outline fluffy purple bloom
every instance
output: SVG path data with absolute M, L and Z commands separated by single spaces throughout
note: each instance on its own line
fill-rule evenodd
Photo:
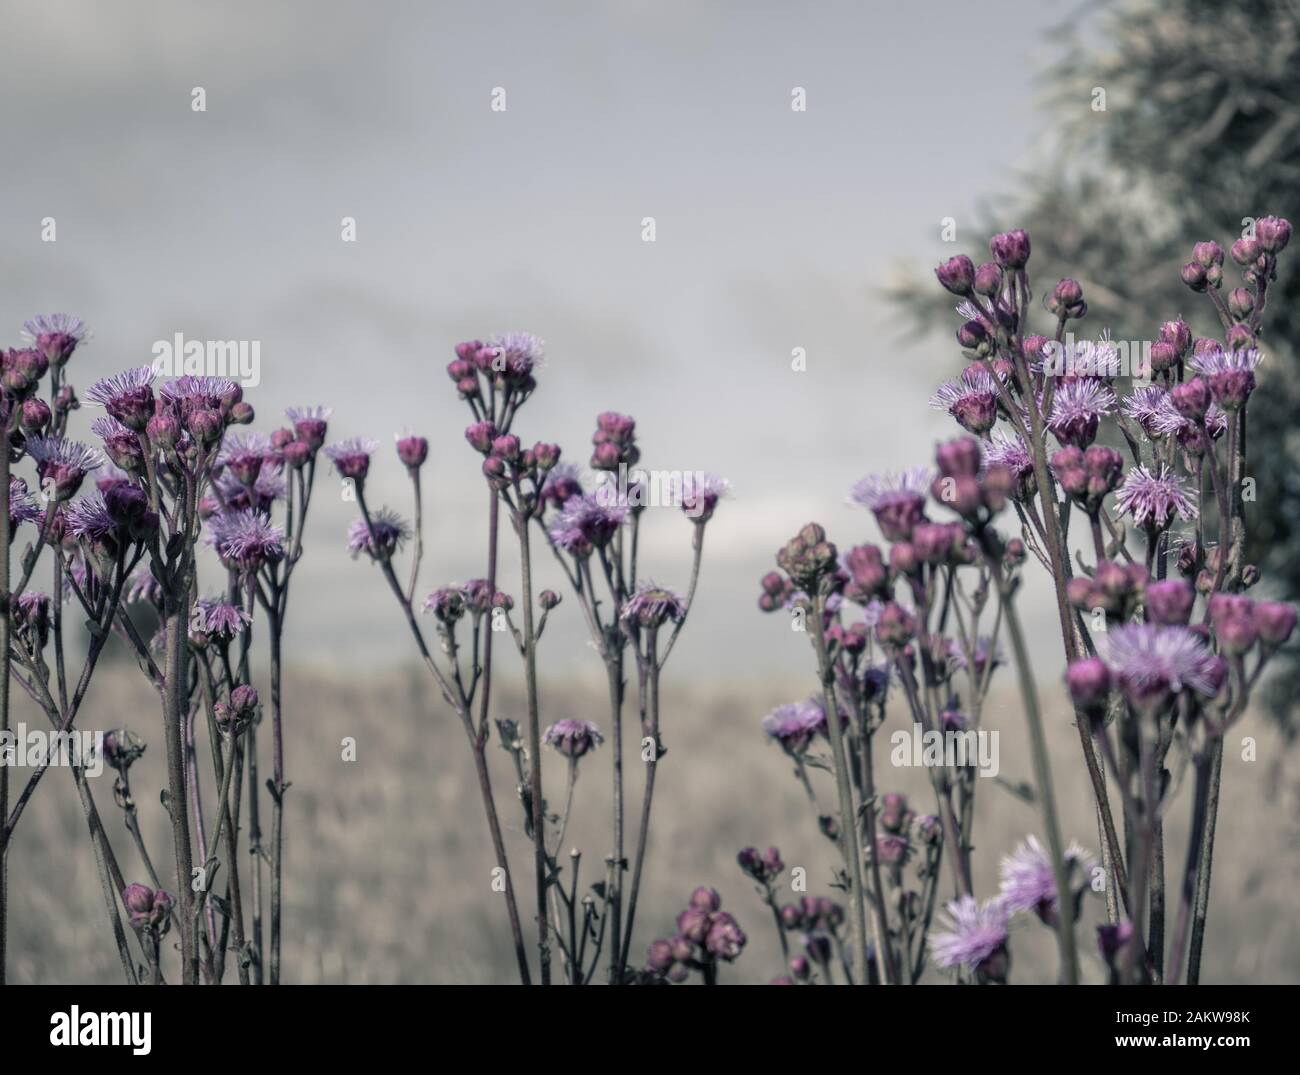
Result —
M 231 471 L 224 471 L 215 478 L 213 483 L 225 511 L 235 511 L 251 508 L 269 513 L 271 506 L 286 496 L 287 486 L 282 465 L 271 459 L 264 459 L 251 486 L 243 482 Z
M 549 526 L 549 534 L 555 545 L 577 556 L 588 555 L 593 548 L 603 547 L 610 541 L 627 519 L 630 510 L 624 503 L 610 502 L 593 492 L 572 497 L 567 501 Z
M 573 719 L 562 719 L 548 727 L 543 734 L 542 740 L 545 744 L 553 746 L 558 752 L 572 759 L 578 759 L 603 742 L 603 738 L 596 725 L 588 721 Z
M 254 571 L 267 563 L 277 562 L 284 557 L 284 532 L 280 527 L 273 525 L 267 513 L 249 509 L 215 515 L 210 522 L 211 531 L 210 542 L 224 562 L 247 571 Z
M 904 541 L 908 539 L 914 526 L 924 518 L 924 508 L 933 473 L 930 467 L 918 467 L 900 472 L 868 476 L 854 485 L 850 493 L 850 502 L 865 507 L 873 512 L 883 535 L 888 541 Z
M 89 332 L 81 319 L 66 313 L 44 314 L 25 321 L 21 335 L 32 343 L 35 348 L 43 354 L 51 365 L 59 366 L 66 362 L 78 346 L 89 338 Z
M 731 483 L 726 479 L 712 474 L 686 473 L 678 480 L 675 499 L 687 516 L 698 522 L 706 522 L 711 519 L 719 501 L 728 495 Z
M 229 432 L 224 439 L 216 460 L 217 465 L 226 469 L 240 485 L 249 486 L 255 483 L 265 461 L 272 452 L 269 438 L 264 434 L 253 432 L 246 433 Z
M 151 367 L 143 366 L 130 369 L 97 382 L 86 392 L 86 398 L 89 402 L 104 407 L 108 414 L 134 432 L 143 432 L 154 412 L 154 399 L 152 387 L 156 374 Z
M 291 407 L 286 409 L 285 414 L 293 424 L 296 437 L 310 447 L 313 452 L 319 449 L 323 444 L 326 433 L 328 420 L 332 415 L 332 409 L 326 406 L 314 405 L 315 406 Z
M 87 472 L 100 466 L 103 460 L 99 452 L 81 443 L 54 436 L 28 438 L 25 446 L 28 454 L 37 464 L 37 468 L 43 489 L 48 489 L 57 500 L 64 500 L 76 494 Z
M 562 507 L 570 499 L 583 493 L 579 477 L 579 471 L 577 465 L 570 463 L 559 463 L 547 473 L 541 487 L 540 494 L 543 501 Z
M 1054 922 L 1059 906 L 1053 866 L 1048 854 L 1034 835 L 1030 835 L 1012 853 L 1002 858 L 1000 865 L 1000 883 L 999 900 L 1010 913 L 1034 910 L 1046 921 Z M 1081 880 L 1086 883 L 1094 863 L 1093 857 L 1078 843 L 1072 841 L 1064 853 L 1067 875 L 1072 885 Z
M 1117 493 L 1117 500 L 1121 513 L 1130 513 L 1137 524 L 1149 530 L 1158 532 L 1168 527 L 1176 514 L 1185 521 L 1195 518 L 1198 513 L 1198 506 L 1189 495 L 1183 480 L 1161 463 L 1158 473 L 1154 474 L 1143 464 L 1131 470 Z
M 487 345 L 498 353 L 493 357 L 493 368 L 500 366 L 503 371 L 515 378 L 524 378 L 542 365 L 545 355 L 545 342 L 531 333 L 514 332 L 492 336 Z
M 1168 394 L 1165 389 L 1153 385 L 1137 389 L 1125 397 L 1122 406 L 1123 413 L 1138 423 L 1149 436 L 1157 436 L 1153 422 L 1166 406 Z
M 929 400 L 931 408 L 946 411 L 966 430 L 980 436 L 993 429 L 997 416 L 998 394 L 997 383 L 992 375 L 981 366 L 974 365 L 969 367 L 958 377 L 943 384 Z
M 25 481 L 17 477 L 10 477 L 9 491 L 10 541 L 12 541 L 17 527 L 22 523 L 30 521 L 41 515 L 40 509 L 36 505 Z
M 1022 499 L 1032 494 L 1035 488 L 1034 463 L 1033 455 L 1018 434 L 1009 434 L 996 429 L 985 446 L 983 462 L 986 473 L 989 468 L 1002 468 L 1008 471 L 1016 481 L 1015 495 Z
M 780 744 L 787 754 L 796 757 L 802 755 L 811 744 L 816 735 L 827 735 L 826 711 L 822 703 L 814 698 L 806 701 L 782 705 L 763 718 L 762 726 L 767 735 Z
M 236 382 L 226 377 L 186 375 L 163 384 L 159 390 L 159 395 L 163 403 L 175 411 L 178 417 L 185 418 L 194 410 L 201 409 L 221 410 L 242 399 L 242 391 Z
M 1137 703 L 1163 699 L 1167 694 L 1189 689 L 1207 697 L 1216 694 L 1220 683 L 1219 662 L 1200 635 L 1186 627 L 1149 624 L 1128 624 L 1112 628 L 1098 638 L 1099 655 L 1131 700 Z
M 627 623 L 634 623 L 646 628 L 656 628 L 666 621 L 680 622 L 685 616 L 687 609 L 681 597 L 669 589 L 658 586 L 650 580 L 640 584 L 635 593 L 628 598 L 620 613 L 620 619 Z
M 972 969 L 978 968 L 1003 949 L 1008 937 L 1008 911 L 997 898 L 980 904 L 971 896 L 967 895 L 946 905 L 946 912 L 939 924 L 944 928 L 932 934 L 930 944 L 937 965 L 941 967 L 963 966 Z
M 1260 352 L 1253 348 L 1228 351 L 1217 349 L 1195 354 L 1188 360 L 1189 367 L 1206 377 L 1215 401 L 1225 410 L 1235 410 L 1243 406 L 1256 386 L 1255 371 L 1262 359 Z
M 196 614 L 192 617 L 191 628 L 198 624 L 204 633 L 229 640 L 241 633 L 246 625 L 252 622 L 252 617 L 242 608 L 219 598 L 200 598 L 195 604 Z
M 75 537 L 98 541 L 117 533 L 119 527 L 107 508 L 104 498 L 98 491 L 93 491 L 68 504 L 64 512 L 66 530 Z
M 356 519 L 349 529 L 348 548 L 353 558 L 364 552 L 376 561 L 388 559 L 408 540 L 412 532 L 410 526 L 395 512 L 387 508 L 382 508 L 372 514 L 369 527 L 364 518 Z
M 329 445 L 323 450 L 341 476 L 356 481 L 364 480 L 368 473 L 370 458 L 378 448 L 378 442 L 370 438 L 354 437 Z
M 1086 448 L 1094 440 L 1102 417 L 1110 413 L 1116 404 L 1114 392 L 1100 381 L 1089 379 L 1070 379 L 1057 384 L 1047 425 L 1061 443 Z

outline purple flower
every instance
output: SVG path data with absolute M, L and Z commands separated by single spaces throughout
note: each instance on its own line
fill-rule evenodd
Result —
M 77 492 L 87 472 L 100 466 L 103 460 L 99 452 L 81 443 L 54 436 L 28 438 L 25 446 L 28 454 L 36 463 L 42 486 L 58 500 L 66 500 Z
M 627 599 L 620 613 L 620 619 L 626 623 L 634 623 L 649 629 L 657 628 L 668 620 L 678 623 L 685 617 L 687 609 L 682 599 L 674 592 L 649 581 L 640 584 L 634 594 Z
M 559 463 L 547 473 L 540 491 L 542 500 L 561 508 L 569 499 L 582 494 L 578 467 L 571 463 Z
M 123 903 L 127 911 L 130 924 L 137 930 L 145 930 L 161 935 L 166 933 L 169 927 L 173 901 L 171 895 L 160 889 L 155 891 L 144 885 L 136 883 L 126 887 L 121 894 Z
M 1055 924 L 1059 908 L 1058 896 L 1051 859 L 1035 836 L 1030 834 L 1011 854 L 1003 857 L 1000 864 L 1000 885 L 999 900 L 1010 913 L 1034 910 L 1047 924 Z M 1072 886 L 1078 878 L 1086 884 L 1094 863 L 1093 857 L 1077 842 L 1071 842 L 1064 854 L 1067 876 Z
M 946 905 L 946 913 L 939 923 L 945 928 L 931 935 L 930 944 L 937 965 L 941 967 L 963 966 L 972 969 L 979 969 L 1004 949 L 1008 936 L 1008 911 L 997 898 L 978 904 L 972 896 L 967 895 Z
M 203 633 L 223 639 L 229 640 L 242 633 L 246 625 L 252 622 L 252 618 L 245 609 L 219 598 L 202 598 L 195 602 L 196 615 L 192 617 L 191 626 L 200 625 Z
M 91 426 L 91 431 L 103 440 L 106 453 L 111 461 L 117 466 L 128 472 L 144 470 L 144 452 L 137 434 L 109 415 L 103 415 L 96 419 Z
M 86 399 L 90 402 L 104 407 L 108 414 L 134 432 L 143 432 L 154 412 L 154 398 L 151 386 L 157 374 L 151 367 L 143 366 L 130 369 L 95 383 L 86 393 Z
M 64 518 L 67 532 L 78 538 L 84 538 L 93 542 L 100 541 L 117 533 L 119 526 L 107 508 L 104 498 L 99 491 L 93 491 L 68 504 L 64 512 Z
M 546 728 L 542 738 L 543 743 L 553 746 L 560 754 L 575 760 L 580 758 L 604 741 L 596 725 L 588 721 L 573 719 L 563 719 Z
M 1048 427 L 1061 443 L 1086 448 L 1094 440 L 1102 417 L 1110 413 L 1116 403 L 1114 392 L 1100 381 L 1089 379 L 1070 379 L 1058 383 L 1047 423 Z
M 232 471 L 224 471 L 214 479 L 214 486 L 225 511 L 234 511 L 251 508 L 268 513 L 271 506 L 286 495 L 287 485 L 282 465 L 268 458 L 263 460 L 255 480 L 251 486 L 244 483 Z
M 1144 464 L 1132 469 L 1117 492 L 1117 501 L 1121 511 L 1132 515 L 1136 523 L 1152 532 L 1160 532 L 1168 527 L 1176 514 L 1185 521 L 1197 517 L 1198 507 L 1189 495 L 1183 481 L 1162 463 L 1157 474 L 1153 474 Z
M 933 472 L 930 467 L 919 467 L 900 472 L 868 476 L 854 485 L 850 493 L 850 502 L 867 508 L 873 512 L 883 535 L 889 541 L 904 541 L 908 539 L 914 526 L 924 519 L 924 507 Z
M 175 412 L 178 418 L 185 420 L 194 410 L 207 409 L 223 411 L 242 399 L 242 391 L 237 383 L 228 378 L 216 376 L 199 376 L 187 375 L 163 384 L 159 390 L 159 395 L 164 405 Z
M 1129 624 L 1115 627 L 1099 637 L 1098 648 L 1100 656 L 1134 704 L 1163 700 L 1170 692 L 1176 693 L 1186 689 L 1207 696 L 1216 694 L 1220 683 L 1218 661 L 1201 636 L 1187 627 L 1150 624 Z
M 395 512 L 387 508 L 381 508 L 372 514 L 369 527 L 364 517 L 354 521 L 349 530 L 348 549 L 354 558 L 364 551 L 373 561 L 387 560 L 408 540 L 412 532 L 410 526 Z
M 719 501 L 728 495 L 731 482 L 716 475 L 700 473 L 687 473 L 681 476 L 677 491 L 677 501 L 686 515 L 697 522 L 703 523 L 711 519 Z
M 21 335 L 32 343 L 46 358 L 49 363 L 57 367 L 65 363 L 79 345 L 89 339 L 89 332 L 81 319 L 65 313 L 56 313 L 47 315 L 39 315 L 25 322 Z
M 1125 398 L 1122 405 L 1123 413 L 1137 422 L 1149 436 L 1157 436 L 1153 422 L 1166 406 L 1168 393 L 1165 389 L 1153 385 L 1137 389 Z
M 603 547 L 610 541 L 627 519 L 629 510 L 625 503 L 607 502 L 608 498 L 591 493 L 570 497 L 549 526 L 549 534 L 554 544 L 576 556 L 589 555 L 593 548 Z
M 1256 386 L 1255 370 L 1262 359 L 1260 352 L 1252 347 L 1246 349 L 1227 351 L 1220 349 L 1209 350 L 1193 355 L 1188 361 L 1189 367 L 1207 377 L 1214 400 L 1225 410 L 1236 410 L 1243 406 Z
M 371 456 L 378 448 L 378 442 L 369 438 L 355 437 L 338 442 L 325 448 L 325 453 L 341 476 L 356 481 L 363 481 L 367 475 Z
M 1016 481 L 1015 495 L 1019 499 L 1026 499 L 1031 496 L 1036 488 L 1033 456 L 1018 433 L 1007 435 L 1003 430 L 995 430 L 985 447 L 983 461 L 985 472 L 990 468 L 1005 468 Z
M 224 439 L 216 460 L 217 465 L 226 468 L 241 486 L 250 486 L 255 483 L 265 461 L 272 451 L 269 438 L 265 434 L 230 432 Z
M 210 542 L 226 565 L 248 571 L 255 571 L 266 563 L 278 562 L 284 555 L 284 531 L 272 523 L 267 513 L 249 509 L 215 515 L 210 521 L 211 533 Z
M 327 429 L 328 420 L 332 415 L 332 408 L 316 405 L 312 406 L 286 408 L 285 414 L 293 424 L 296 438 L 309 446 L 313 453 L 323 445 Z
M 799 757 L 807 750 L 815 736 L 827 734 L 826 712 L 823 704 L 814 699 L 801 702 L 785 704 L 772 711 L 762 721 L 763 730 L 773 739 L 779 743 L 784 751 L 793 757 Z
M 997 383 L 992 375 L 981 365 L 971 365 L 957 378 L 947 382 L 938 389 L 930 399 L 930 406 L 935 409 L 946 411 L 966 430 L 977 435 L 983 435 L 993 428 L 997 417 L 998 393 Z
M 432 612 L 437 620 L 445 626 L 451 626 L 464 615 L 467 610 L 466 592 L 464 588 L 456 583 L 436 589 L 428 596 L 423 605 L 423 611 Z
M 732 915 L 727 912 L 716 911 L 711 917 L 711 922 L 704 941 L 704 946 L 713 956 L 726 961 L 731 961 L 738 957 L 747 942 L 747 938 Z
M 30 521 L 41 515 L 41 511 L 36 505 L 25 481 L 17 477 L 10 477 L 9 493 L 10 541 L 13 541 L 17 528 L 21 523 Z
M 505 373 L 515 380 L 522 380 L 542 365 L 545 355 L 545 342 L 531 333 L 513 332 L 490 337 L 487 345 L 496 351 L 492 361 L 492 368 Z

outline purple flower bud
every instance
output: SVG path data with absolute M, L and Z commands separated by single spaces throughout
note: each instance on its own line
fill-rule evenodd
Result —
M 990 243 L 990 249 L 996 261 L 1006 269 L 1021 269 L 1025 267 L 1031 252 L 1030 238 L 1022 228 L 994 236 Z
M 1206 270 L 1214 266 L 1222 266 L 1224 259 L 1224 252 L 1219 244 L 1213 240 L 1196 243 L 1193 249 L 1193 260 Z
M 1184 265 L 1180 273 L 1180 277 L 1183 283 L 1194 291 L 1203 292 L 1206 288 L 1206 269 L 1196 262 L 1190 262 Z
M 701 911 L 712 912 L 717 911 L 720 906 L 720 897 L 716 890 L 705 886 L 699 886 L 693 892 L 690 899 L 690 906 Z
M 1052 293 L 1052 298 L 1062 307 L 1075 307 L 1083 300 L 1082 288 L 1078 281 L 1071 278 L 1062 278 L 1055 287 Z
M 519 438 L 513 435 L 503 435 L 493 439 L 491 447 L 491 454 L 508 462 L 516 462 L 520 457 L 520 450 L 521 446 Z
M 1241 238 L 1233 243 L 1230 251 L 1232 259 L 1239 265 L 1247 266 L 1257 261 L 1262 250 L 1257 239 Z
M 1297 612 L 1294 606 L 1275 602 L 1258 602 L 1254 609 L 1254 618 L 1257 631 L 1262 644 L 1268 647 L 1275 647 L 1286 643 L 1295 629 L 1297 618 Z
M 1262 250 L 1268 253 L 1275 254 L 1280 253 L 1287 245 L 1291 236 L 1292 227 L 1289 221 L 1283 218 L 1268 216 L 1256 221 L 1255 231 L 1256 237 Z
M 493 442 L 497 435 L 496 427 L 490 421 L 483 421 L 469 425 L 465 431 L 465 437 L 467 441 L 474 449 L 482 454 L 487 455 L 492 449 Z
M 936 461 L 940 474 L 945 477 L 974 476 L 978 475 L 982 459 L 979 441 L 972 437 L 961 437 L 941 444 L 936 449 Z
M 1255 304 L 1254 296 L 1247 290 L 1239 287 L 1232 290 L 1228 296 L 1227 303 L 1230 313 L 1239 320 L 1244 320 L 1253 311 Z
M 1003 270 L 997 263 L 987 262 L 977 268 L 974 278 L 974 289 L 976 293 L 988 297 L 996 296 L 1000 293 L 1003 283 Z
M 949 291 L 960 296 L 970 295 L 975 276 L 975 268 L 971 259 L 965 255 L 957 255 L 935 269 L 936 276 L 942 286 Z
M 1234 655 L 1245 653 L 1252 648 L 1258 637 L 1258 630 L 1254 613 L 1255 603 L 1249 598 L 1240 595 L 1214 594 L 1209 600 L 1209 615 L 1217 638 L 1223 650 Z
M 559 753 L 573 760 L 579 759 L 602 742 L 603 738 L 596 726 L 590 722 L 572 719 L 563 719 L 547 728 L 542 738 L 543 742 L 554 747 Z
M 1066 678 L 1068 690 L 1075 705 L 1084 710 L 1098 711 L 1105 706 L 1111 686 L 1111 675 L 1106 665 L 1098 658 L 1093 657 L 1072 662 L 1067 669 Z
M 1199 376 L 1175 386 L 1170 392 L 1170 399 L 1175 409 L 1185 418 L 1198 423 L 1204 418 L 1212 400 L 1210 387 L 1207 381 Z
M 401 462 L 411 471 L 418 470 L 426 461 L 428 454 L 428 442 L 426 438 L 414 435 L 409 435 L 398 439 L 396 446 L 397 453 Z
M 982 322 L 975 320 L 968 320 L 961 325 L 957 331 L 956 337 L 960 345 L 966 349 L 986 354 L 990 343 L 989 332 Z
M 1195 600 L 1195 591 L 1186 581 L 1179 579 L 1167 579 L 1149 583 L 1145 592 L 1145 600 L 1148 622 L 1172 626 L 1184 626 L 1188 624 Z

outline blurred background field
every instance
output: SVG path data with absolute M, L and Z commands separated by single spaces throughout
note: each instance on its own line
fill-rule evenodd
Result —
M 515 972 L 502 898 L 491 891 L 489 846 L 467 747 L 458 723 L 431 695 L 422 669 L 394 667 L 388 675 L 365 680 L 297 665 L 287 675 L 290 789 L 287 800 L 286 981 L 305 983 L 480 983 L 509 981 Z M 769 708 L 807 693 L 810 676 L 780 682 L 756 679 L 728 690 L 669 681 L 664 700 L 665 745 L 634 954 L 664 933 L 696 884 L 714 885 L 749 936 L 749 945 L 722 980 L 762 984 L 782 971 L 770 915 L 734 862 L 737 850 L 748 845 L 778 845 L 787 864 L 807 866 L 810 893 L 824 894 L 834 851 L 820 834 L 783 754 L 766 743 L 757 723 Z M 1252 713 L 1234 735 L 1258 737 L 1257 761 L 1243 762 L 1237 749 L 1227 751 L 1204 981 L 1234 983 L 1300 982 L 1300 927 L 1294 898 L 1300 879 L 1300 759 L 1281 745 L 1275 728 Z M 116 982 L 120 977 L 79 806 L 68 774 L 52 771 L 36 797 L 12 847 L 11 968 L 15 982 Z M 107 670 L 86 727 L 125 725 L 145 736 L 151 747 L 133 770 L 133 786 L 160 874 L 169 869 L 164 815 L 156 794 L 165 783 L 158 716 L 141 676 L 131 667 Z M 979 781 L 975 890 L 985 896 L 997 889 L 996 860 L 1038 826 L 1037 810 L 987 779 Z M 584 877 L 591 881 L 608 849 L 609 744 L 583 762 L 569 842 L 584 850 Z M 1077 740 L 1059 704 L 1052 704 L 1052 761 L 1066 834 L 1097 850 Z M 1002 776 L 1013 783 L 1031 779 L 1022 713 L 1007 680 L 986 706 L 986 727 L 999 729 Z M 1025 922 L 1012 937 L 1013 982 L 1050 981 L 1055 973 L 1055 941 L 1037 922 Z M 546 720 L 575 715 L 608 724 L 597 685 L 565 679 L 542 684 Z M 528 853 L 505 751 L 495 750 L 494 773 L 518 885 L 527 889 Z M 143 876 L 104 777 L 94 782 L 98 802 L 129 878 Z M 917 812 L 933 811 L 933 797 L 923 771 L 895 769 L 882 760 L 881 789 L 905 791 Z M 1168 837 L 1171 876 L 1184 842 L 1188 786 L 1179 792 Z M 548 789 L 563 786 L 562 760 L 547 753 Z M 518 697 L 505 690 L 498 715 L 523 719 Z M 1087 935 L 1105 913 L 1099 896 L 1086 901 Z M 1089 940 L 1085 976 L 1099 982 L 1104 973 Z M 808 657 L 802 638 L 791 638 L 790 668 Z M 357 739 L 357 761 L 340 761 L 343 737 Z M 639 773 L 632 767 L 630 800 L 639 804 Z M 886 730 L 903 726 L 895 713 Z

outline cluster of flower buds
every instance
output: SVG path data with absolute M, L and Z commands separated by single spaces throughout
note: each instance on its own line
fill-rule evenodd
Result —
M 941 444 L 935 449 L 938 472 L 929 489 L 935 500 L 980 528 L 1005 507 L 1007 500 L 1019 489 L 1018 479 L 1007 466 L 997 463 L 985 465 L 980 442 L 972 437 L 962 437 Z M 918 525 L 911 534 L 914 545 L 917 539 Z
M 219 700 L 214 707 L 214 719 L 219 730 L 229 738 L 237 738 L 256 718 L 259 698 L 255 689 L 245 684 L 240 684 L 233 689 L 228 700 Z
M 1062 489 L 1090 515 L 1095 515 L 1100 511 L 1104 498 L 1118 487 L 1123 473 L 1123 459 L 1116 450 L 1100 445 L 1093 445 L 1084 450 L 1070 444 L 1058 450 L 1051 456 L 1050 467 Z
M 706 981 L 712 981 L 718 962 L 730 962 L 737 958 L 748 940 L 733 916 L 720 910 L 720 897 L 714 889 L 699 887 L 692 894 L 689 905 L 677 918 L 677 934 L 670 939 L 659 939 L 652 942 L 647 951 L 647 973 L 674 983 L 684 982 L 692 969 L 705 973 Z
M 605 412 L 597 416 L 597 429 L 592 437 L 593 451 L 590 465 L 595 470 L 617 472 L 621 467 L 630 468 L 639 460 L 640 454 L 635 442 L 635 419 L 613 412 Z
M 1243 271 L 1243 281 L 1250 287 L 1266 286 L 1275 277 L 1277 257 L 1288 244 L 1293 229 L 1286 219 L 1269 216 L 1255 220 L 1253 237 L 1243 237 L 1234 242 L 1230 251 L 1232 259 Z M 1193 259 L 1184 265 L 1180 273 L 1183 283 L 1194 291 L 1220 290 L 1223 285 L 1224 250 L 1217 242 L 1199 242 L 1193 247 Z M 1227 305 L 1230 313 L 1240 322 L 1248 319 L 1254 308 L 1254 295 L 1243 287 L 1231 291 Z
M 487 614 L 493 607 L 500 607 L 508 611 L 513 607 L 513 600 L 501 591 L 493 592 L 486 579 L 474 579 L 462 584 L 452 584 L 435 589 L 426 599 L 423 605 L 423 611 L 432 613 L 437 621 L 445 628 L 451 628 L 466 614 L 477 617 Z
M 1123 622 L 1128 620 L 1142 603 L 1149 576 L 1145 567 L 1136 563 L 1123 564 L 1111 561 L 1101 561 L 1096 566 L 1091 577 L 1077 576 L 1071 579 L 1067 586 L 1067 596 L 1072 606 L 1088 615 L 1100 609 L 1109 621 Z
M 824 529 L 816 523 L 809 523 L 778 552 L 776 558 L 779 567 L 785 571 L 795 586 L 809 594 L 817 593 L 822 579 L 836 571 L 838 554 L 835 545 L 828 541 Z
M 737 858 L 739 866 L 743 872 L 761 885 L 768 887 L 784 871 L 785 865 L 782 860 L 778 848 L 770 847 L 764 852 L 759 852 L 756 848 L 746 847 L 739 852 Z
M 492 392 L 512 398 L 517 405 L 527 398 L 536 387 L 534 372 L 542 362 L 545 350 L 543 341 L 528 333 L 509 333 L 492 337 L 486 344 L 479 340 L 465 341 L 455 346 L 456 359 L 447 366 L 447 373 L 454 383 L 461 398 L 471 402 L 481 400 L 485 386 Z
M 1258 644 L 1267 656 L 1289 640 L 1296 626 L 1297 612 L 1293 606 L 1274 602 L 1259 602 L 1241 595 L 1216 594 L 1209 599 L 1210 621 L 1222 652 L 1233 657 L 1242 657 Z
M 129 921 L 134 930 L 150 933 L 156 937 L 163 937 L 170 929 L 171 915 L 174 902 L 172 897 L 161 889 L 154 890 L 143 884 L 134 883 L 127 886 L 122 893 L 122 900 L 127 912 Z

